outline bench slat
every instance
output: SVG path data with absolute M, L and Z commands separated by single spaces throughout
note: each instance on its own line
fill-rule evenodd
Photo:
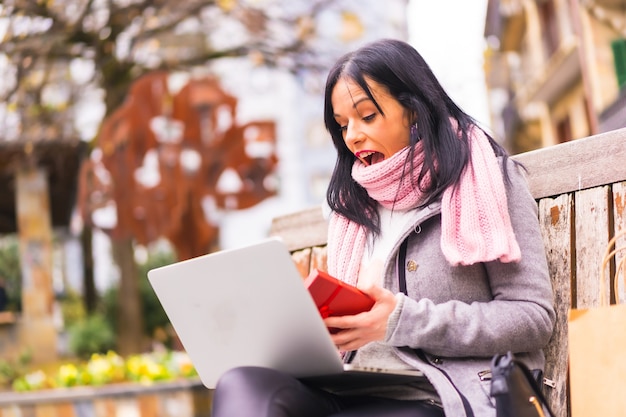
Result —
M 310 270 L 311 260 L 312 248 L 306 248 L 296 251 L 292 252 L 292 258 L 296 265 L 296 267 L 300 275 L 303 279 L 307 277 Z
M 605 302 L 609 301 L 609 287 L 608 274 L 603 285 L 600 281 L 600 268 L 605 250 L 609 241 L 609 186 L 604 186 L 582 191 L 575 193 L 575 233 L 576 255 L 575 287 L 576 295 L 572 306 L 576 308 L 587 308 L 601 305 L 601 290 L 605 292 Z
M 529 183 L 533 196 L 537 199 L 547 197 L 626 180 L 626 128 L 528 152 L 513 156 L 514 159 L 524 164 L 529 173 Z
M 327 271 L 327 251 L 326 246 L 323 247 L 319 246 L 313 248 L 311 263 L 311 269 L 318 269 L 323 271 Z
M 323 217 L 321 205 L 312 208 L 279 217 L 274 218 L 270 227 L 269 235 L 281 237 L 290 251 L 295 251 L 309 247 L 325 245 L 327 242 L 327 222 Z
M 544 351 L 546 356 L 545 376 L 555 381 L 556 387 L 544 389 L 548 401 L 556 417 L 568 417 L 567 384 L 568 349 L 567 336 L 569 307 L 571 303 L 571 289 L 570 278 L 573 264 L 571 240 L 572 236 L 572 196 L 565 194 L 554 199 L 546 198 L 539 201 L 539 218 L 549 269 L 554 294 L 556 317 L 555 328 L 551 339 Z

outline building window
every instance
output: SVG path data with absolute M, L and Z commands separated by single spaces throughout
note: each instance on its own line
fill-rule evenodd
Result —
M 553 0 L 538 1 L 538 9 L 542 32 L 542 37 L 545 50 L 548 58 L 554 54 L 558 48 L 559 44 L 559 31 L 555 8 Z
M 592 113 L 592 109 L 589 101 L 585 96 L 583 99 L 583 104 L 585 111 L 586 120 L 587 126 L 587 135 L 591 135 L 592 133 L 592 118 L 594 117 Z
M 565 117 L 558 121 L 556 127 L 557 139 L 559 143 L 567 142 L 572 140 L 572 132 L 569 115 Z
M 614 40 L 611 44 L 613 53 L 615 68 L 618 84 L 620 89 L 626 87 L 626 38 Z

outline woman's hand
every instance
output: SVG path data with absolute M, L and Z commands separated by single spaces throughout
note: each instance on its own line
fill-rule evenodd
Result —
M 324 320 L 326 327 L 340 329 L 335 333 L 331 335 L 334 343 L 340 351 L 348 351 L 355 350 L 370 342 L 383 340 L 386 334 L 388 318 L 396 306 L 396 300 L 394 294 L 388 290 L 376 285 L 360 289 L 375 300 L 375 304 L 370 311 L 351 316 L 329 317 Z

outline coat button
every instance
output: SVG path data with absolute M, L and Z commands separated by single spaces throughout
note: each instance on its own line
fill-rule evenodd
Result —
M 414 260 L 410 260 L 408 261 L 406 266 L 408 271 L 410 272 L 414 272 L 417 270 L 418 266 L 418 265 Z

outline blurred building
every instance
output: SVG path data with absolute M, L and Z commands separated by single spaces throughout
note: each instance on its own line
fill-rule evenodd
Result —
M 218 77 L 223 87 L 239 99 L 237 118 L 240 124 L 256 119 L 274 120 L 277 128 L 278 176 L 277 195 L 245 210 L 234 210 L 220 213 L 220 246 L 225 249 L 244 245 L 267 236 L 271 222 L 274 217 L 320 204 L 325 198 L 325 193 L 335 162 L 335 150 L 323 122 L 323 92 L 327 70 L 320 74 L 302 77 L 284 71 L 255 66 L 245 59 L 224 59 L 211 62 L 210 72 Z M 371 41 L 382 38 L 408 39 L 407 18 L 408 0 L 391 0 L 384 2 L 376 0 L 346 0 L 329 4 L 317 21 L 318 51 L 328 69 L 338 56 Z
M 513 154 L 568 141 L 626 126 L 626 0 L 489 0 L 485 28 L 486 46 L 485 69 L 492 120 L 492 125 L 499 136 L 505 138 L 505 145 Z
M 335 163 L 335 150 L 323 122 L 323 91 L 327 70 L 339 55 L 357 48 L 367 42 L 386 37 L 407 39 L 407 0 L 391 0 L 384 2 L 376 0 L 344 0 L 327 3 L 315 22 L 317 63 L 328 68 L 320 73 L 301 73 L 297 75 L 284 69 L 259 65 L 247 57 L 214 59 L 202 69 L 203 73 L 217 78 L 222 88 L 237 99 L 235 123 L 244 125 L 255 120 L 269 120 L 276 124 L 276 152 L 278 159 L 275 188 L 276 194 L 249 208 L 220 210 L 211 207 L 211 216 L 219 225 L 219 249 L 226 249 L 243 246 L 267 237 L 272 219 L 278 216 L 320 204 L 325 197 L 326 188 Z M 119 270 L 108 256 L 110 244 L 109 237 L 95 230 L 94 247 L 97 254 L 94 267 L 95 285 L 101 293 L 119 280 Z M 211 44 L 219 46 L 230 43 L 236 34 L 235 30 L 212 34 Z M 246 179 L 229 177 L 229 187 Z M 302 2 L 288 1 L 283 4 L 296 9 Z M 80 289 L 80 277 L 76 276 L 74 285 Z M 279 1 L 266 0 L 266 4 L 275 4 Z M 143 248 L 136 254 L 145 254 Z

